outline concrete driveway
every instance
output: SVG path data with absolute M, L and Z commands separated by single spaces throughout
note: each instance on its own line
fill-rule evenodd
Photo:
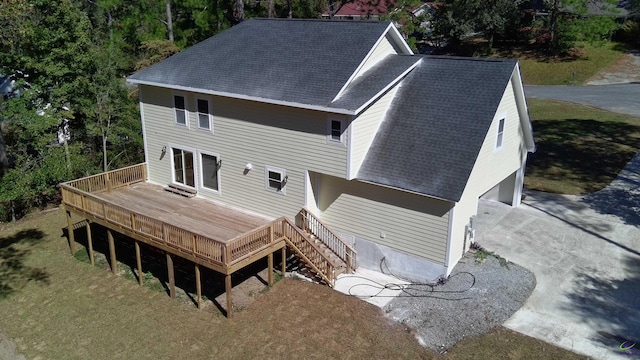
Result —
M 528 193 L 521 207 L 516 209 L 500 203 L 485 201 L 481 202 L 478 211 L 477 238 L 480 245 L 534 272 L 537 282 L 536 288 L 523 307 L 503 325 L 511 329 L 597 359 L 640 359 L 640 152 L 612 184 L 602 191 L 585 196 L 569 196 L 532 192 Z M 627 340 L 638 343 L 635 347 L 625 351 L 620 351 L 620 345 Z

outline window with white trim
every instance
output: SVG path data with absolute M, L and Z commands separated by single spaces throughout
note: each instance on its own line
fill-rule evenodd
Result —
M 337 119 L 333 118 L 328 120 L 327 139 L 328 143 L 340 144 L 344 144 L 344 121 L 341 119 Z
M 176 124 L 184 126 L 188 126 L 188 113 L 186 107 L 186 97 L 178 94 L 174 94 L 173 97 L 174 119 Z
M 219 170 L 220 172 L 221 163 L 220 156 L 216 154 L 210 153 L 200 152 L 200 161 L 201 167 L 200 171 L 201 183 L 200 181 L 202 187 L 216 192 L 220 192 L 220 177 Z
M 197 120 L 198 128 L 205 130 L 212 130 L 211 102 L 207 99 L 203 98 L 197 98 L 196 100 Z
M 269 166 L 265 166 L 265 186 L 267 190 L 283 194 L 285 194 L 285 189 L 288 178 L 284 169 Z
M 498 129 L 496 141 L 496 149 L 500 149 L 502 146 L 503 142 L 504 132 L 505 118 L 501 118 L 503 119 L 500 119 L 498 125 Z
M 176 183 L 191 187 L 195 187 L 194 164 L 194 160 L 193 151 L 177 148 L 172 148 L 172 155 L 173 177 L 173 182 Z

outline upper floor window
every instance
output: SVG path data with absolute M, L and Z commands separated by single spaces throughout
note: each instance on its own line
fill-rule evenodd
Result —
M 212 130 L 211 111 L 211 104 L 209 100 L 201 98 L 196 99 L 197 110 L 198 128 L 206 130 Z
M 265 166 L 265 185 L 267 190 L 273 191 L 278 193 L 285 194 L 285 188 L 288 178 L 284 169 L 277 168 L 269 166 Z
M 339 119 L 329 119 L 328 124 L 328 129 L 327 142 L 330 143 L 340 144 L 344 144 L 344 124 L 343 120 Z
M 186 108 L 186 101 L 185 96 L 181 95 L 173 94 L 173 103 L 175 123 L 179 125 L 188 126 L 187 122 L 188 118 L 188 114 Z
M 502 147 L 503 143 L 504 132 L 505 118 L 501 118 L 503 119 L 500 119 L 498 125 L 498 129 L 496 141 L 496 149 L 500 149 Z

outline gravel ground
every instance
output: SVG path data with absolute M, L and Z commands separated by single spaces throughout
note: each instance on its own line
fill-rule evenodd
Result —
M 405 293 L 391 301 L 384 309 L 390 317 L 414 329 L 418 340 L 422 345 L 442 353 L 464 338 L 479 335 L 493 328 L 500 326 L 520 308 L 531 294 L 536 284 L 535 275 L 524 268 L 512 263 L 501 263 L 495 256 L 489 256 L 482 262 L 476 261 L 474 253 L 468 252 L 456 266 L 445 284 L 432 286 L 415 284 L 405 289 Z

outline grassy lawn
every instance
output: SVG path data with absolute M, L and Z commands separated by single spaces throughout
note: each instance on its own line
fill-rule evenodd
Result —
M 488 51 L 485 38 L 472 38 L 455 48 L 444 49 L 443 55 L 468 56 L 495 57 L 519 59 L 522 76 L 525 84 L 530 85 L 581 85 L 624 54 L 627 48 L 623 43 L 605 43 L 593 44 L 587 43 L 579 45 L 572 56 L 553 56 L 547 55 L 533 48 L 523 46 L 497 45 L 492 51 Z
M 65 221 L 61 210 L 35 214 L 13 224 L 0 225 L 0 329 L 14 341 L 18 351 L 31 359 L 178 359 L 222 358 L 241 359 L 263 358 L 372 359 L 475 359 L 480 358 L 503 359 L 576 359 L 582 357 L 534 339 L 503 329 L 497 329 L 485 335 L 464 340 L 443 356 L 420 347 L 409 329 L 387 318 L 379 309 L 360 300 L 339 293 L 327 287 L 290 279 L 282 280 L 269 290 L 260 294 L 253 303 L 240 311 L 230 320 L 222 316 L 214 306 L 198 311 L 191 303 L 170 299 L 165 292 L 139 286 L 125 275 L 117 276 L 98 266 L 93 267 L 70 256 L 63 232 Z
M 605 111 L 586 106 L 546 100 L 528 99 L 529 109 L 532 120 L 537 150 L 529 159 L 526 171 L 525 188 L 564 194 L 583 194 L 597 191 L 609 184 L 626 164 L 637 152 L 640 146 L 640 118 Z
M 586 82 L 590 78 L 617 59 L 624 53 L 624 47 L 616 43 L 595 44 L 583 44 L 584 55 L 577 59 L 561 58 L 544 58 L 522 54 L 519 56 L 522 75 L 524 83 L 528 85 L 580 85 Z

